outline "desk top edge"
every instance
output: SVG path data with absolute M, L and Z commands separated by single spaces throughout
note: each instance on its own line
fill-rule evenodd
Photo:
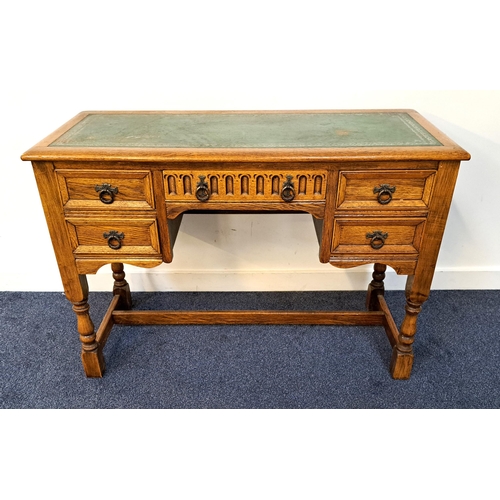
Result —
M 416 160 L 469 160 L 470 155 L 416 111 L 411 109 L 376 109 L 358 110 L 281 110 L 201 111 L 84 111 L 79 113 L 48 136 L 23 154 L 20 159 L 27 161 L 149 161 L 154 162 L 203 161 L 302 161 L 306 162 L 325 161 Z M 406 113 L 441 145 L 403 146 L 365 146 L 323 147 L 212 147 L 208 148 L 198 147 L 112 147 L 64 146 L 50 147 L 53 143 L 80 122 L 90 115 L 251 115 L 261 115 L 278 114 L 282 115 L 327 114 L 386 114 Z

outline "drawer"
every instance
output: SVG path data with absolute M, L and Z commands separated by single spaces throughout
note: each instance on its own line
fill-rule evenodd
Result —
M 337 200 L 337 208 L 349 210 L 388 210 L 411 209 L 427 209 L 430 201 L 435 172 L 431 170 L 400 171 L 395 170 L 377 171 L 343 171 L 339 173 L 339 182 Z
M 110 171 L 74 170 L 58 169 L 56 173 L 64 207 L 68 209 L 104 209 L 108 210 L 125 209 L 136 209 L 141 210 L 154 208 L 154 201 L 151 174 L 149 171 Z
M 131 219 L 121 218 L 90 218 L 76 217 L 66 219 L 71 244 L 75 255 L 98 255 L 156 256 L 160 254 L 160 247 L 156 220 L 149 218 L 135 218 Z
M 326 187 L 326 171 L 266 171 L 257 171 L 251 170 L 214 172 L 208 169 L 186 170 L 164 171 L 166 201 L 205 202 L 259 202 L 320 201 L 325 199 Z
M 346 254 L 381 255 L 394 254 L 403 255 L 418 254 L 426 219 L 421 217 L 409 218 L 364 218 L 335 218 L 331 250 L 333 254 L 339 253 Z

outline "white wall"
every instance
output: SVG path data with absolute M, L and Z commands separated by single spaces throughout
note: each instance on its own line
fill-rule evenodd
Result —
M 105 0 L 76 3 L 49 0 L 42 2 L 17 0 L 2 8 L 0 101 L 1 107 L 0 290 L 62 290 L 30 165 L 20 161 L 19 155 L 79 111 L 89 109 L 287 109 L 415 108 L 472 154 L 472 161 L 463 163 L 438 264 L 434 288 L 500 288 L 500 126 L 500 89 L 498 77 L 498 44 L 493 3 L 415 2 L 251 1 L 110 2 Z M 135 290 L 222 290 L 365 289 L 369 274 L 366 268 L 343 271 L 318 263 L 314 230 L 308 215 L 215 215 L 186 215 L 177 243 L 174 263 L 150 270 L 127 267 L 128 277 Z M 112 286 L 108 268 L 89 279 L 93 290 L 105 290 Z M 402 288 L 405 278 L 389 275 L 388 286 Z

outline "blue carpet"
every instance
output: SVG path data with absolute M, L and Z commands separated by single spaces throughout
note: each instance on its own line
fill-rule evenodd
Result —
M 411 380 L 394 382 L 389 373 L 391 350 L 382 327 L 269 326 L 254 325 L 234 326 L 185 326 L 133 327 L 115 326 L 104 351 L 107 369 L 103 379 L 86 379 L 80 363 L 80 347 L 72 308 L 61 293 L 0 292 L 0 408 L 500 408 L 500 291 L 433 291 L 419 318 L 419 328 L 414 345 L 415 361 Z M 135 309 L 306 309 L 363 310 L 365 292 L 329 292 L 253 293 L 133 293 Z M 107 293 L 91 293 L 90 300 L 92 316 L 97 327 L 112 296 Z M 404 311 L 404 292 L 385 292 L 397 324 L 401 322 Z

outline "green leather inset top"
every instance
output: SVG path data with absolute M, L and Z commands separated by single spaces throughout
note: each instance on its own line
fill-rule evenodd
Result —
M 438 146 L 442 144 L 405 112 L 393 112 L 351 113 L 173 113 L 158 114 L 136 113 L 112 114 L 90 114 L 52 143 L 49 147 L 114 147 L 137 148 L 334 148 L 367 147 L 428 146 Z

